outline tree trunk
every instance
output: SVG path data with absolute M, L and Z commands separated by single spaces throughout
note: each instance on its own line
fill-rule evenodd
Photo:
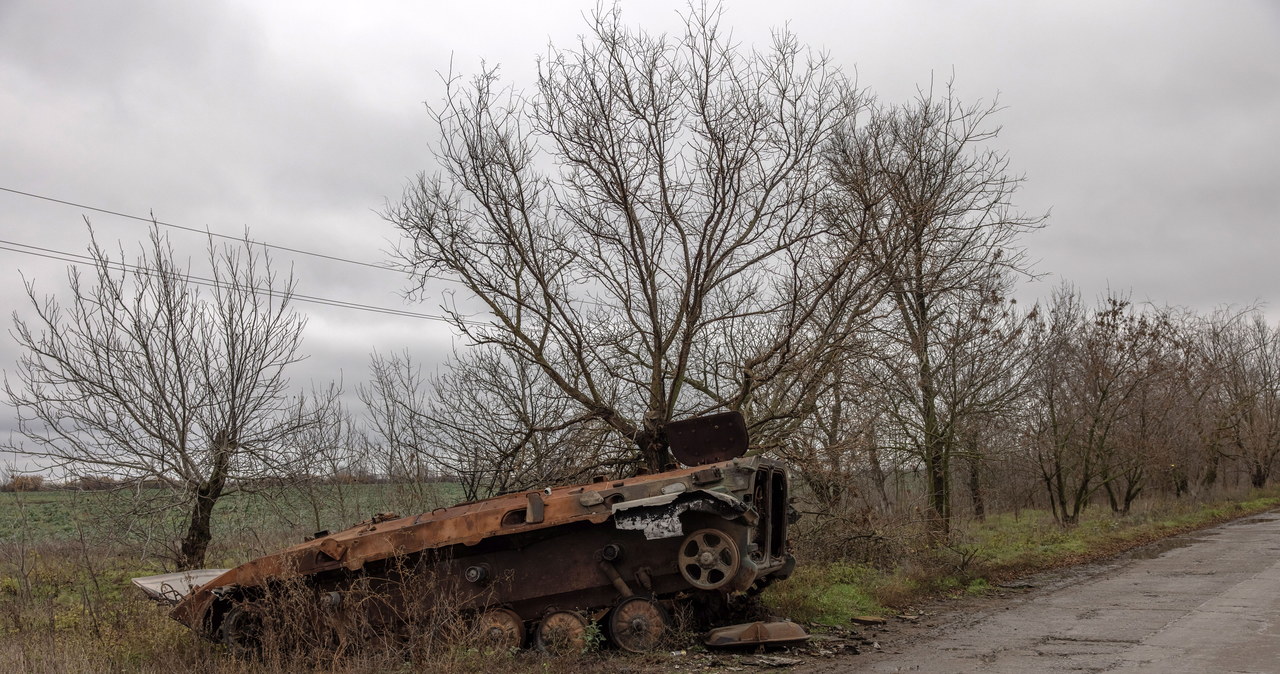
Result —
M 214 454 L 214 465 L 209 479 L 199 484 L 194 491 L 194 501 L 187 530 L 180 547 L 178 563 L 179 570 L 187 570 L 201 568 L 204 564 L 208 545 L 212 538 L 211 518 L 214 507 L 222 494 L 230 467 L 232 443 L 218 439 L 215 443 Z
M 972 442 L 970 449 L 975 452 L 970 455 L 968 462 L 968 484 L 974 517 L 979 521 L 985 521 L 985 500 L 981 482 L 981 462 L 976 453 L 976 441 Z
M 203 567 L 208 545 L 212 537 L 211 526 L 211 514 L 221 491 L 221 485 L 215 486 L 207 482 L 200 485 L 196 492 L 187 530 L 182 542 L 178 562 L 179 570 L 197 569 Z
M 880 460 L 878 449 L 874 438 L 868 444 L 868 460 L 872 481 L 879 497 L 879 509 L 883 511 L 888 511 L 890 507 L 890 501 L 887 495 L 886 486 L 886 476 Z
M 934 440 L 926 449 L 925 458 L 928 487 L 928 502 L 929 508 L 928 529 L 931 542 L 938 544 L 945 542 L 949 536 L 950 512 L 949 485 L 947 459 L 943 443 L 939 440 Z
M 1220 455 L 1215 450 L 1201 481 L 1202 486 L 1208 489 L 1212 489 L 1218 481 L 1219 469 Z
M 927 479 L 928 506 L 930 511 L 928 526 L 930 541 L 934 544 L 944 543 L 949 538 L 950 526 L 950 488 L 949 477 L 950 439 L 941 431 L 937 408 L 937 395 L 933 380 L 932 369 L 929 363 L 927 345 L 918 346 L 920 392 L 922 401 L 922 414 L 923 456 Z
M 1261 488 L 1265 486 L 1269 477 L 1270 467 L 1265 462 L 1259 461 L 1254 461 L 1251 473 L 1251 486 L 1255 488 Z
M 644 423 L 644 428 L 637 439 L 643 469 L 649 473 L 661 472 L 674 462 L 664 434 L 647 418 Z
M 1143 487 L 1139 481 L 1131 481 L 1126 487 L 1122 513 L 1127 516 L 1130 512 L 1132 503 L 1136 500 L 1143 490 Z
M 1106 476 L 1103 476 L 1104 488 L 1108 498 L 1109 507 L 1113 513 L 1117 513 L 1121 512 L 1121 504 L 1113 486 L 1113 480 Z

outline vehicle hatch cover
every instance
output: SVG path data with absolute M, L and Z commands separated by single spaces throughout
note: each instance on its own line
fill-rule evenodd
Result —
M 794 644 L 805 642 L 811 637 L 801 626 L 789 621 L 774 620 L 765 622 L 757 622 L 727 626 L 711 630 L 704 636 L 704 644 L 711 647 L 728 648 L 750 646 Z
M 745 455 L 749 444 L 746 424 L 743 416 L 738 410 L 668 423 L 664 427 L 672 455 L 681 463 L 687 466 L 695 466 L 725 461 Z

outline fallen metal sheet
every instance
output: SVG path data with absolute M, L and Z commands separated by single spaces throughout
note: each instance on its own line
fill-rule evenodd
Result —
M 150 576 L 133 578 L 132 583 L 138 587 L 151 599 L 164 604 L 171 605 L 176 604 L 198 587 L 225 573 L 228 569 L 198 569 Z
M 800 643 L 809 640 L 809 634 L 798 624 L 788 621 L 755 622 L 728 626 L 711 630 L 704 638 L 704 644 L 710 647 L 728 648 L 761 645 L 782 645 Z

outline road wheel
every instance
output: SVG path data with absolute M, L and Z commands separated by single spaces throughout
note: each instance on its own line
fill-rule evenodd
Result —
M 587 621 L 581 614 L 571 611 L 557 611 L 548 614 L 540 621 L 535 632 L 535 643 L 539 651 L 555 655 L 584 652 L 587 645 Z
M 727 533 L 716 529 L 702 529 L 689 534 L 681 544 L 678 555 L 678 566 L 682 575 L 693 587 L 703 590 L 717 590 L 734 578 L 740 568 L 741 560 L 737 545 Z
M 524 621 L 513 610 L 502 608 L 494 608 L 486 611 L 478 617 L 478 626 L 481 638 L 486 645 L 499 650 L 513 650 L 518 649 L 524 644 L 525 634 Z
M 219 641 L 234 655 L 240 657 L 249 657 L 258 655 L 261 649 L 264 623 L 260 607 L 250 602 L 238 603 L 226 612 L 218 631 Z
M 621 649 L 635 653 L 647 652 L 656 648 L 666 631 L 668 624 L 667 614 L 659 604 L 650 598 L 640 597 L 631 597 L 623 601 L 610 612 L 606 623 L 611 641 Z

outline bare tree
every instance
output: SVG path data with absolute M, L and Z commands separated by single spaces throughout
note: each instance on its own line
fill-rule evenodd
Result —
M 35 319 L 28 322 L 15 313 L 13 334 L 24 350 L 13 382 L 5 375 L 5 392 L 28 444 L 9 448 L 37 458 L 44 466 L 71 474 L 106 473 L 158 511 L 187 510 L 174 556 L 181 569 L 201 566 L 212 535 L 211 518 L 216 502 L 263 476 L 283 475 L 299 450 L 290 439 L 323 416 L 327 401 L 291 395 L 284 368 L 297 361 L 305 319 L 291 309 L 292 279 L 280 279 L 271 269 L 268 258 L 249 244 L 208 248 L 212 277 L 202 281 L 178 265 L 169 242 L 153 228 L 149 245 L 132 265 L 113 260 L 95 241 L 88 252 L 93 270 L 86 275 L 73 265 L 68 272 L 70 295 L 65 303 L 54 296 L 40 297 L 33 282 L 26 283 Z
M 990 124 L 998 106 L 962 103 L 949 82 L 941 94 L 924 89 L 911 104 L 875 109 L 867 121 L 843 129 L 828 152 L 839 192 L 847 202 L 842 219 L 854 231 L 870 231 L 869 242 L 889 277 L 889 320 L 879 321 L 882 383 L 894 392 L 893 414 L 925 471 L 932 533 L 941 538 L 948 533 L 950 514 L 950 462 L 964 432 L 973 427 L 973 416 L 985 414 L 1011 396 L 1002 386 L 1002 361 L 975 353 L 979 345 L 996 354 L 1010 353 L 1019 329 L 1014 323 L 1001 326 L 998 340 L 966 334 L 978 322 L 1000 314 L 1015 278 L 1029 271 L 1017 238 L 1043 221 L 1014 212 L 1011 201 L 1022 179 L 1010 173 L 1008 156 L 987 146 L 1000 130 Z
M 343 403 L 335 387 L 321 394 L 313 394 L 313 398 L 332 401 L 327 412 L 295 435 L 294 444 L 303 449 L 289 467 L 289 473 L 277 476 L 283 488 L 273 492 L 274 498 L 268 500 L 277 524 L 300 525 L 304 523 L 314 532 L 357 518 L 368 517 L 353 482 L 368 481 L 369 473 L 360 463 L 370 452 L 370 441 L 361 420 Z
M 974 516 L 982 520 L 986 512 L 983 478 L 985 460 L 1002 434 L 1001 430 L 1020 420 L 1024 396 L 1028 388 L 1031 370 L 1038 365 L 1034 353 L 1024 347 L 1029 323 L 1037 318 L 1035 307 L 1028 315 L 1019 311 L 1015 300 L 1002 295 L 1008 279 L 997 274 L 989 291 L 970 296 L 968 304 L 939 323 L 936 342 L 940 358 L 935 360 L 939 384 L 938 392 L 950 451 L 964 465 L 970 502 Z
M 1194 413 L 1190 418 L 1197 442 L 1194 451 L 1187 453 L 1180 472 L 1198 488 L 1211 489 L 1221 485 L 1232 461 L 1238 459 L 1237 428 L 1240 421 L 1240 401 L 1252 398 L 1251 387 L 1245 384 L 1243 363 L 1249 359 L 1245 325 L 1257 311 L 1255 307 L 1242 309 L 1222 308 L 1205 317 L 1189 314 L 1182 319 L 1184 337 L 1178 345 L 1180 361 L 1180 386 L 1183 398 L 1189 400 Z
M 1083 326 L 1085 366 L 1080 372 L 1090 436 L 1094 439 L 1101 466 L 1099 480 L 1113 512 L 1128 513 L 1133 502 L 1145 488 L 1158 456 L 1167 452 L 1160 447 L 1163 433 L 1168 430 L 1167 411 L 1173 407 L 1163 390 L 1174 369 L 1168 355 L 1176 337 L 1168 312 L 1150 307 L 1135 311 L 1127 299 L 1113 294 L 1094 313 L 1092 325 Z
M 589 423 L 572 414 L 576 405 L 529 363 L 510 361 L 500 349 L 481 347 L 456 354 L 442 374 L 428 377 L 407 357 L 372 357 L 372 383 L 357 390 L 369 409 L 372 424 L 384 453 L 389 474 L 422 483 L 438 476 L 458 481 L 467 500 L 518 490 L 582 480 L 597 472 L 612 472 L 626 459 L 625 446 L 600 423 Z
M 1031 432 L 1034 454 L 1056 518 L 1064 524 L 1074 524 L 1095 493 L 1105 489 L 1114 512 L 1126 512 L 1147 481 L 1161 416 L 1152 406 L 1170 404 L 1158 394 L 1172 371 L 1167 357 L 1173 334 L 1168 311 L 1152 309 L 1137 311 L 1123 295 L 1109 293 L 1093 311 L 1085 311 L 1075 290 L 1065 286 L 1059 289 L 1033 333 L 1032 348 L 1038 350 L 1041 364 L 1035 375 Z
M 1215 406 L 1219 411 L 1217 428 L 1223 454 L 1243 464 L 1248 472 L 1251 486 L 1260 488 L 1268 482 L 1280 453 L 1280 333 L 1267 324 L 1262 313 L 1249 312 L 1223 324 L 1207 344 L 1212 349 L 1209 353 L 1216 372 Z
M 809 497 L 823 513 L 841 513 L 868 500 L 859 486 L 865 476 L 875 497 L 874 506 L 884 510 L 888 504 L 884 473 L 879 458 L 875 431 L 877 406 L 868 402 L 872 393 L 860 378 L 854 362 L 844 364 L 833 371 L 833 382 L 818 399 L 816 411 L 789 434 L 787 440 L 776 452 L 799 470 L 797 475 L 806 485 Z
M 540 66 L 536 92 L 527 97 L 502 89 L 492 69 L 465 85 L 450 76 L 446 99 L 431 113 L 441 132 L 438 175 L 422 175 L 386 214 L 410 241 L 402 255 L 423 281 L 437 273 L 462 283 L 488 316 L 479 322 L 453 307 L 454 325 L 474 344 L 493 346 L 549 383 L 572 408 L 565 420 L 597 421 L 632 446 L 636 463 L 657 471 L 671 460 L 661 428 L 673 418 L 721 408 L 744 409 L 757 437 L 774 436 L 813 408 L 817 383 L 879 295 L 857 231 L 834 227 L 819 203 L 829 180 L 819 151 L 862 104 L 843 75 L 781 31 L 767 50 L 741 50 L 720 26 L 720 9 L 694 6 L 685 17 L 685 33 L 673 39 L 626 28 L 616 8 L 592 15 L 588 34 L 573 51 L 553 48 Z
M 1073 522 L 1091 494 L 1088 489 L 1093 480 L 1094 470 L 1090 456 L 1075 451 L 1083 422 L 1077 398 L 1071 393 L 1070 384 L 1074 378 L 1077 344 L 1076 333 L 1085 320 L 1085 312 L 1076 289 L 1065 284 L 1056 290 L 1043 311 L 1039 312 L 1030 335 L 1029 348 L 1037 352 L 1041 364 L 1034 372 L 1027 431 L 1030 456 L 1039 478 L 1044 484 L 1055 519 L 1064 523 Z

